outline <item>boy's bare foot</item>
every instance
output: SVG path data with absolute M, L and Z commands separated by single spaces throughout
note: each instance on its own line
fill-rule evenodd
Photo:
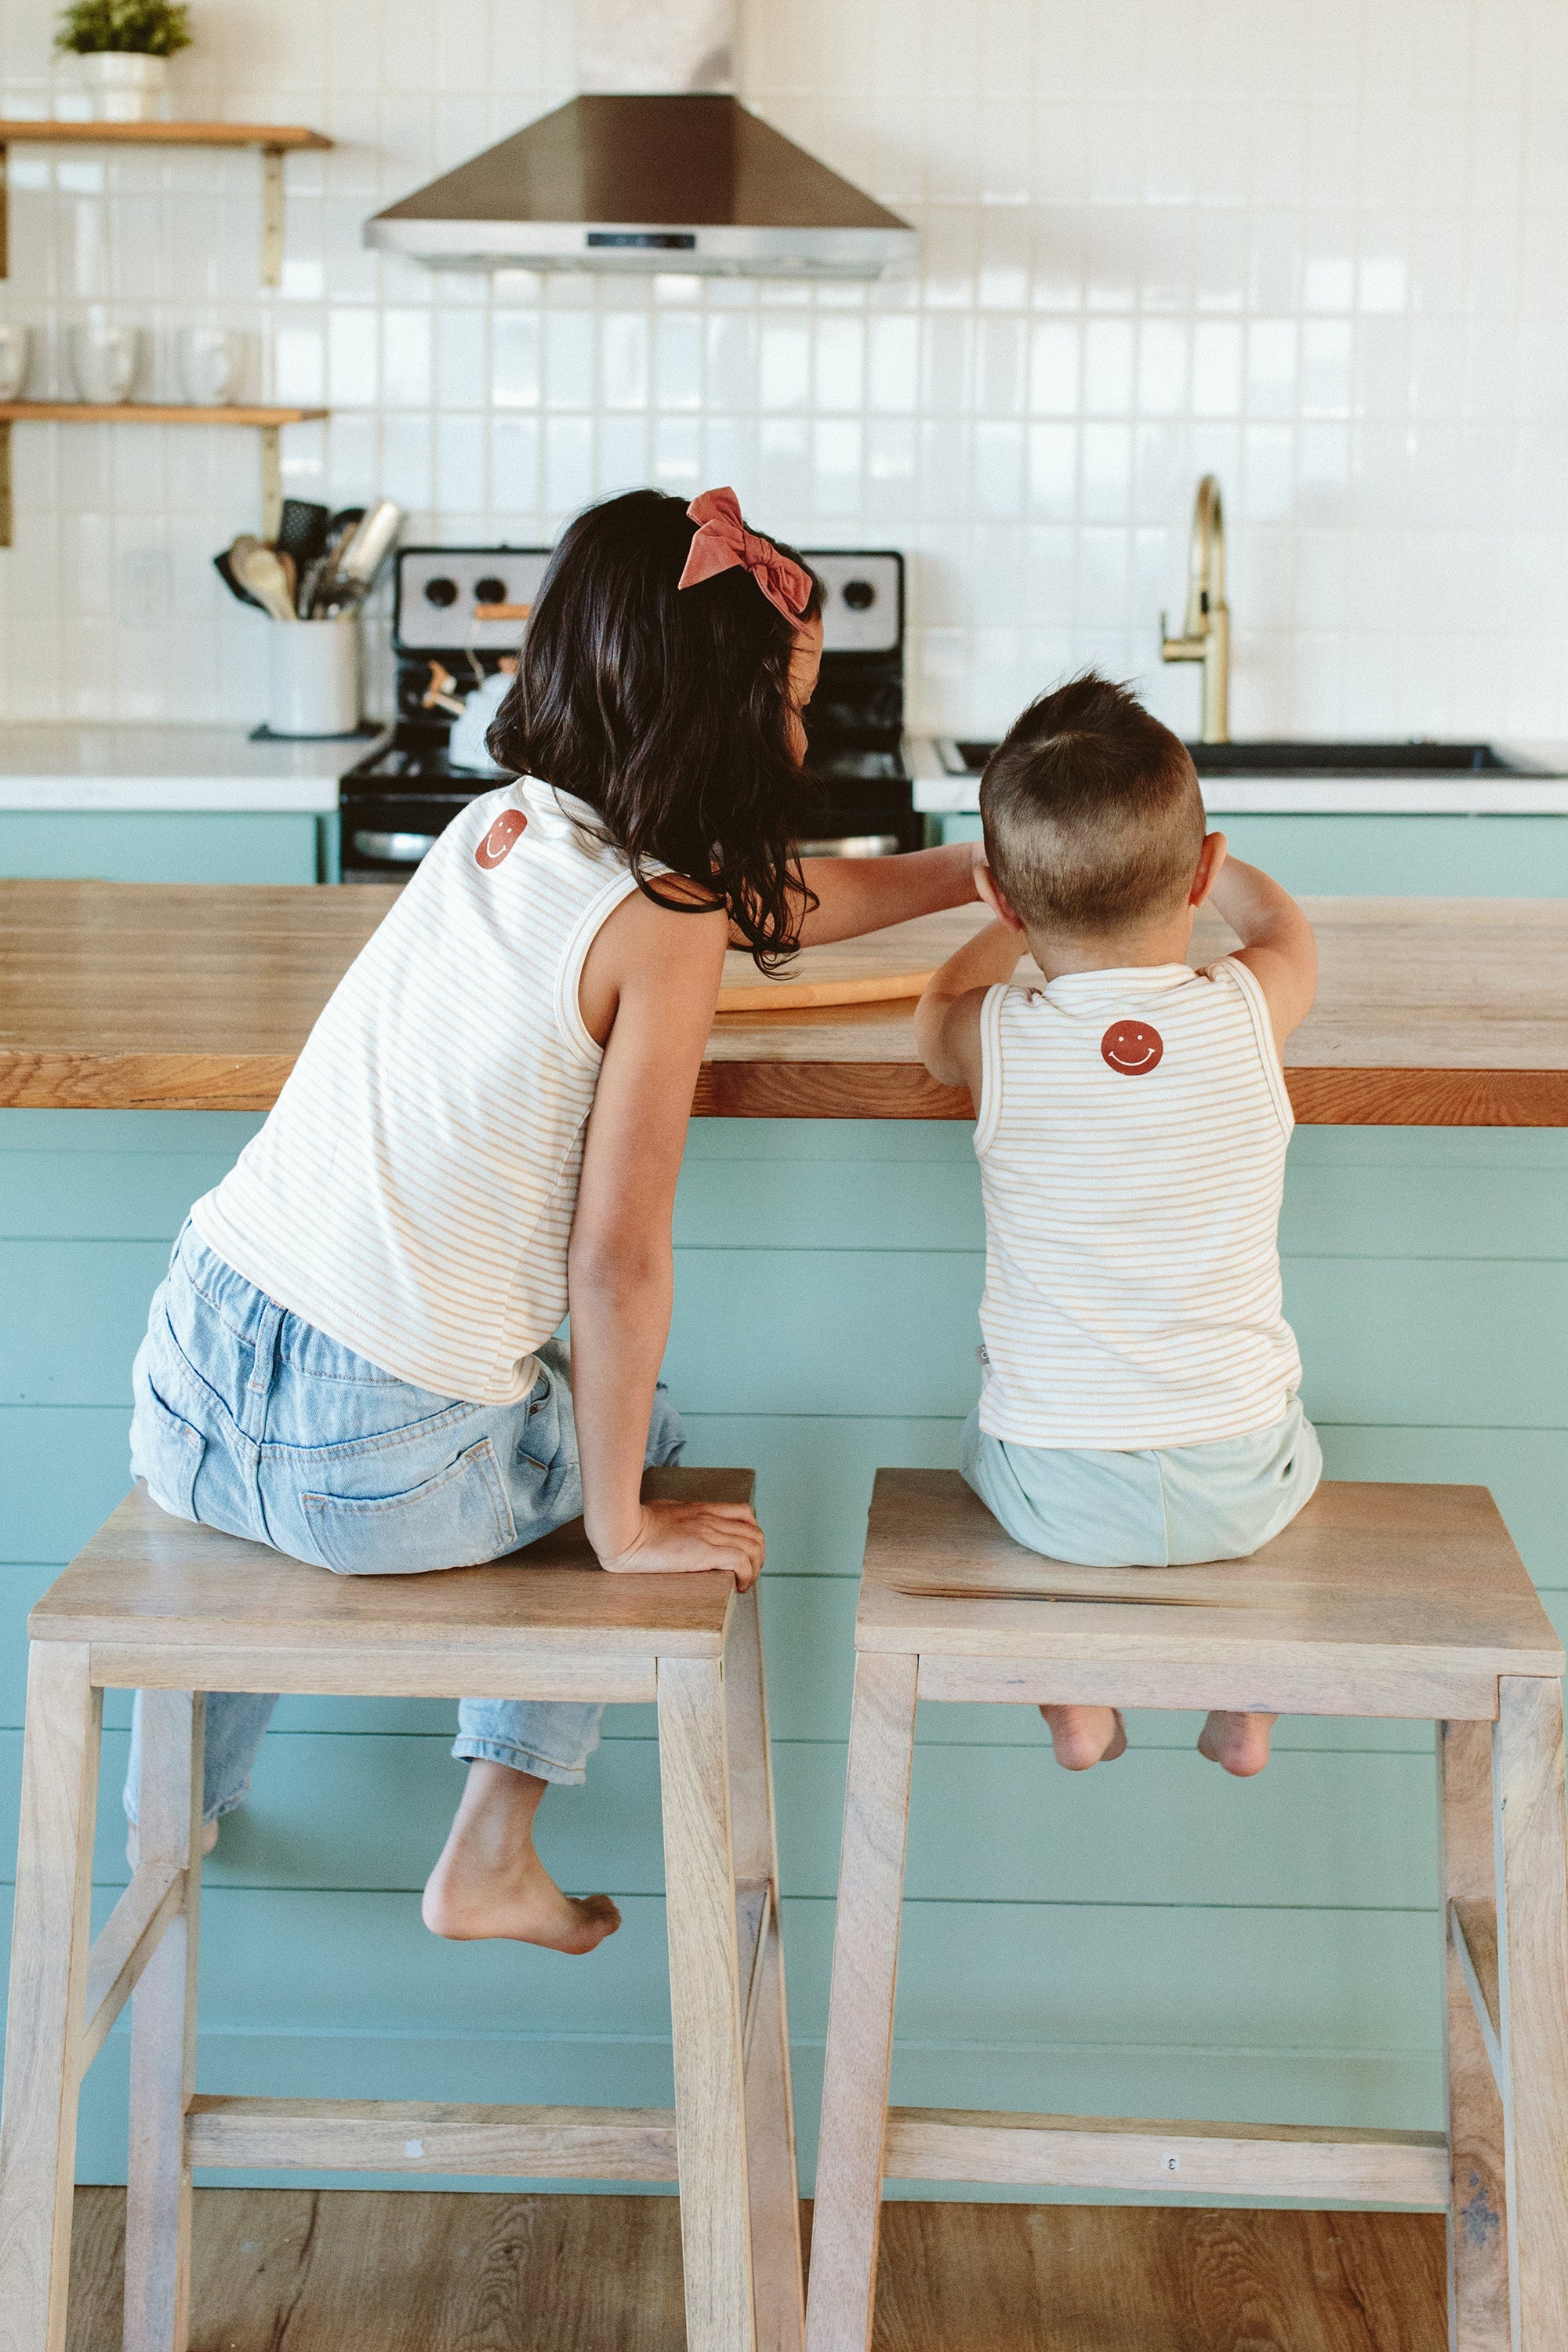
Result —
M 1196 1743 L 1199 1752 L 1236 1777 L 1250 1777 L 1261 1771 L 1269 1760 L 1271 1731 L 1278 1715 L 1213 1710 L 1209 1714 Z
M 1113 1760 L 1124 1753 L 1128 1745 L 1121 1710 L 1105 1706 L 1041 1706 L 1039 1710 L 1050 1729 L 1056 1762 L 1072 1772 L 1087 1769 L 1102 1760 Z
M 549 1783 L 493 1761 L 470 1762 L 464 1794 L 442 1853 L 427 1883 L 422 1901 L 422 1918 L 431 1931 L 453 1941 L 509 1937 L 577 1956 L 590 1952 L 622 1924 L 618 1909 L 606 1895 L 573 1898 L 559 1889 L 542 1864 L 533 1844 L 531 1823 Z
M 212 1854 L 218 1841 L 220 1822 L 216 1819 L 203 1823 L 201 1852 L 204 1857 Z M 133 1871 L 139 1866 L 140 1855 L 138 1827 L 133 1823 L 128 1825 L 126 1850 L 127 1861 Z

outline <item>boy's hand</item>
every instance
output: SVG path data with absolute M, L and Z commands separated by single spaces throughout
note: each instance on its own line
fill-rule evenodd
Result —
M 741 1591 L 751 1590 L 760 1573 L 764 1555 L 764 1536 L 750 1507 L 712 1502 L 652 1501 L 640 1504 L 640 1527 L 632 1540 L 618 1553 L 600 1555 L 600 1567 L 613 1573 L 668 1573 L 718 1571 L 731 1573 Z

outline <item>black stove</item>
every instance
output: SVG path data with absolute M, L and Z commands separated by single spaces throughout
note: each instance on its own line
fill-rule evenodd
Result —
M 342 777 L 340 791 L 343 881 L 404 880 L 450 820 L 471 801 L 507 780 L 504 771 L 458 765 L 451 756 L 451 734 L 469 695 L 514 665 L 526 621 L 550 559 L 547 548 L 404 548 L 397 556 L 394 625 L 397 714 L 391 732 Z M 919 847 L 924 836 L 903 751 L 903 559 L 894 551 L 812 551 L 806 558 L 825 583 L 823 665 L 807 722 L 809 764 L 827 788 L 818 837 L 801 844 L 806 854 L 880 855 Z

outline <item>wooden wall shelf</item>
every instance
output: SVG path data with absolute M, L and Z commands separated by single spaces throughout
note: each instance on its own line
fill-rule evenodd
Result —
M 319 419 L 330 414 L 325 408 L 229 404 L 216 405 L 129 401 L 116 404 L 40 401 L 0 402 L 0 423 L 14 423 L 40 421 L 222 424 L 274 429 L 285 425 Z
M 247 404 L 206 405 L 129 402 L 115 404 L 38 401 L 0 402 L 0 548 L 12 544 L 13 522 L 10 436 L 13 424 L 29 422 L 177 424 L 214 425 L 255 427 L 261 435 L 261 493 L 262 537 L 271 539 L 278 528 L 282 500 L 279 431 L 283 425 L 322 418 L 330 413 L 323 408 Z
M 8 274 L 8 242 L 6 229 L 6 160 L 9 144 L 163 146 L 258 149 L 263 157 L 261 283 L 272 287 L 280 283 L 283 241 L 283 155 L 289 152 L 328 149 L 334 143 L 328 136 L 304 126 L 207 121 L 63 121 L 47 118 L 0 119 L 0 278 Z

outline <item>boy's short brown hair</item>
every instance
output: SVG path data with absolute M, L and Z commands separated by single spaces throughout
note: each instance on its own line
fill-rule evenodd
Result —
M 1090 672 L 1037 699 L 1021 716 L 987 761 L 979 793 L 988 866 L 1008 903 L 1027 927 L 1092 937 L 1183 905 L 1193 883 L 1206 824 L 1194 762 L 1180 740 L 1148 713 L 1127 688 Z

